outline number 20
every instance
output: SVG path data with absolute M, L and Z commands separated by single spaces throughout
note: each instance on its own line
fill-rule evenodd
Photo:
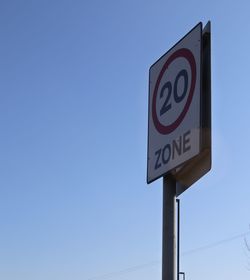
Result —
M 180 103 L 185 97 L 187 93 L 188 83 L 188 74 L 186 70 L 184 69 L 178 73 L 174 82 L 174 88 L 173 92 L 174 96 L 174 100 L 176 103 Z M 172 108 L 172 104 L 170 101 L 171 96 L 172 92 L 172 85 L 170 81 L 167 81 L 163 86 L 160 92 L 160 98 L 161 100 L 164 96 L 166 91 L 167 92 L 165 100 L 160 110 L 160 116 L 161 116 L 166 113 L 166 112 Z M 179 80 L 182 76 L 184 79 L 184 87 L 183 91 L 181 95 L 178 95 L 177 89 Z

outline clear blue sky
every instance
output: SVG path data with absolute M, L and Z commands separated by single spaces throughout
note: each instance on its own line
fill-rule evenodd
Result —
M 187 279 L 197 280 L 226 279 L 249 279 L 250 272 L 247 268 L 248 257 L 242 237 L 205 250 L 199 250 L 192 254 L 183 254 L 193 249 L 238 235 L 249 230 L 250 217 L 249 154 L 250 132 L 249 88 L 250 40 L 249 1 L 162 1 L 134 0 L 118 1 L 59 0 L 27 1 L 2 0 L 0 4 L 0 78 L 0 280 L 85 280 L 99 276 L 95 279 L 149 280 L 161 278 L 162 179 L 147 186 L 146 180 L 148 70 L 152 64 L 198 22 L 212 21 L 212 72 L 213 164 L 212 171 L 181 196 L 182 219 L 181 224 L 182 259 L 180 268 L 187 273 Z M 115 274 L 120 271 L 144 264 L 143 268 Z M 108 278 L 103 275 L 114 273 Z

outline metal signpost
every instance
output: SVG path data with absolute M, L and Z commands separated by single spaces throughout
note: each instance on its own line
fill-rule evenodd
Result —
M 176 215 L 175 210 L 176 196 L 178 196 L 211 169 L 211 88 L 210 84 L 211 80 L 210 51 L 210 21 L 203 30 L 202 23 L 198 24 L 165 54 L 150 67 L 149 74 L 148 143 L 147 172 L 147 182 L 150 183 L 163 176 L 163 233 L 162 280 L 172 280 L 176 279 L 176 260 Z

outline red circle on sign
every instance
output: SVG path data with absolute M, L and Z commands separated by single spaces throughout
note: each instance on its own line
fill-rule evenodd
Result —
M 187 49 L 183 48 L 182 48 L 173 53 L 167 60 L 163 66 L 157 79 L 153 94 L 152 107 L 152 115 L 154 124 L 158 132 L 162 134 L 168 134 L 172 132 L 180 125 L 186 114 L 191 104 L 194 93 L 196 78 L 196 66 L 195 59 L 191 51 Z M 169 66 L 175 59 L 180 57 L 184 57 L 189 63 L 191 68 L 191 84 L 186 103 L 182 111 L 178 117 L 174 122 L 169 125 L 166 126 L 161 123 L 158 118 L 156 111 L 156 103 L 157 95 L 160 83 L 163 76 L 165 72 Z

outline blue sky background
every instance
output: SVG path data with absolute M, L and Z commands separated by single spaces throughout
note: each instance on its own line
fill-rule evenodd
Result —
M 1 0 L 0 7 L 1 62 L 0 68 L 0 278 L 7 280 L 68 280 L 109 279 L 138 280 L 161 279 L 162 180 L 157 181 L 147 186 L 146 179 L 148 71 L 150 66 L 198 22 L 212 21 L 212 72 L 213 164 L 212 171 L 181 196 L 181 237 L 182 251 L 181 269 L 186 272 L 187 279 L 197 280 L 226 279 L 250 279 L 248 263 L 250 255 L 246 250 L 243 236 L 191 254 L 191 250 L 248 232 L 250 223 L 249 150 L 250 135 L 249 126 L 250 113 L 249 106 L 250 25 L 248 1 L 166 1 L 128 0 L 124 1 L 30 0 L 23 1 Z

